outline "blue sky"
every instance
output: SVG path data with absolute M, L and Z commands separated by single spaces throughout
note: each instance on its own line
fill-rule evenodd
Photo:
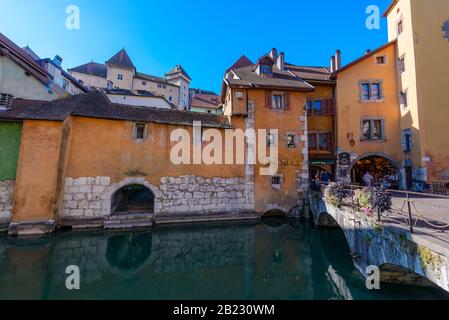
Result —
M 287 62 L 303 65 L 328 65 L 330 56 L 338 49 L 342 50 L 344 64 L 363 54 L 366 49 L 378 47 L 387 41 L 386 21 L 382 17 L 380 30 L 368 30 L 365 26 L 367 5 L 378 5 L 382 13 L 392 0 L 334 0 L 242 1 L 173 0 L 169 1 L 137 0 L 130 1 L 120 0 L 41 0 L 37 1 L 23 0 L 3 0 L 0 12 L 0 31 L 20 46 L 28 45 L 42 57 L 53 57 L 56 53 L 64 57 L 63 66 L 67 69 L 93 60 L 102 63 L 125 46 L 138 71 L 160 76 L 177 64 L 182 64 L 193 80 L 192 86 L 219 92 L 224 71 L 237 59 L 244 54 L 254 61 L 273 47 L 285 52 Z M 65 28 L 66 7 L 73 4 L 80 8 L 81 30 L 69 30 Z

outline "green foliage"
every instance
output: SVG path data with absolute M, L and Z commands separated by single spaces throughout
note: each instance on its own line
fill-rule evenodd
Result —
M 433 253 L 433 252 L 426 248 L 421 246 L 418 246 L 418 254 L 420 258 L 423 268 L 428 271 L 429 270 L 433 270 L 438 278 L 440 277 L 440 273 L 439 270 L 443 262 L 442 261 L 441 257 Z

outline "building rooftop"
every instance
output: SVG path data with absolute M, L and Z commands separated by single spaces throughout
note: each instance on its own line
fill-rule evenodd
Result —
M 49 102 L 26 102 L 14 101 L 11 110 L 5 111 L 0 111 L 0 120 L 38 120 L 63 121 L 70 115 L 74 116 L 105 119 L 162 123 L 186 126 L 192 126 L 194 121 L 200 121 L 204 127 L 225 128 L 232 128 L 227 117 L 208 114 L 204 114 L 174 110 L 148 107 L 142 107 L 111 103 L 105 93 L 96 90 L 91 92 L 77 95 Z
M 220 109 L 222 105 L 221 102 L 219 95 L 213 94 L 197 93 L 193 95 L 190 103 L 192 108 L 197 108 L 216 109 Z
M 128 68 L 135 69 L 135 67 L 125 49 L 120 50 L 120 51 L 107 61 L 106 60 L 106 64 L 109 64 L 124 67 Z
M 107 77 L 107 66 L 103 64 L 92 62 L 79 66 L 71 69 L 68 69 L 69 72 L 75 72 L 99 77 L 106 79 Z

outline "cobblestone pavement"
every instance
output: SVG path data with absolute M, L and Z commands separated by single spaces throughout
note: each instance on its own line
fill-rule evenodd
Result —
M 412 223 L 414 231 L 414 234 L 425 235 L 432 239 L 437 239 L 449 246 L 449 197 L 445 197 L 429 195 L 422 195 L 410 194 L 410 208 L 412 215 Z M 406 194 L 394 191 L 392 200 L 393 204 L 393 211 L 385 215 L 389 223 L 400 224 L 410 230 L 410 222 Z

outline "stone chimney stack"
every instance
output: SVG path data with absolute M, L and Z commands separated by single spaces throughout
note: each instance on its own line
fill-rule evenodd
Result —
M 281 52 L 278 57 L 276 62 L 277 66 L 280 70 L 284 70 L 285 68 L 285 53 L 283 52 Z
M 269 54 L 272 59 L 276 62 L 278 58 L 277 48 L 276 50 L 276 48 L 272 48 Z
M 335 56 L 335 69 L 336 71 L 340 69 L 342 65 L 341 62 L 341 51 L 339 50 L 337 50 Z

